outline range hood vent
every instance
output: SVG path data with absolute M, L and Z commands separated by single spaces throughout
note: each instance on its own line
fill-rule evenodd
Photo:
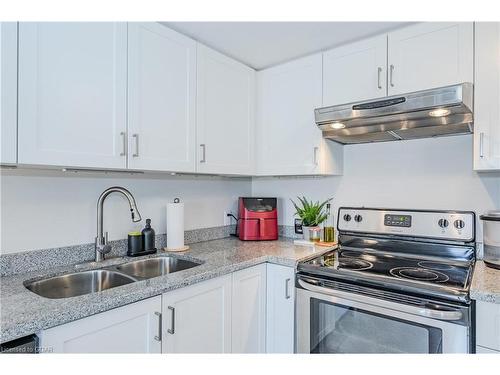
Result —
M 344 144 L 351 144 L 423 138 L 473 133 L 473 115 L 472 111 L 473 95 L 473 86 L 470 82 L 462 84 L 427 90 L 370 101 L 352 103 L 315 109 L 315 119 L 318 126 L 323 132 L 323 137 Z

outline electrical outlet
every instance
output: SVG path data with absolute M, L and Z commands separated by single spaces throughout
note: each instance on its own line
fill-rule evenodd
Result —
M 232 217 L 226 216 L 232 212 L 224 211 L 224 218 L 223 220 L 224 226 L 230 225 L 231 223 L 231 218 Z

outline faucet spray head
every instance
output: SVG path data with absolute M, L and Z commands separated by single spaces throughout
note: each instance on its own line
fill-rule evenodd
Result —
M 131 208 L 131 213 L 132 221 L 134 222 L 138 222 L 142 220 L 141 216 L 136 206 Z

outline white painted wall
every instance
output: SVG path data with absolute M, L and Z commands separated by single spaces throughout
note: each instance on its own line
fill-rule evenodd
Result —
M 349 146 L 345 147 L 344 176 L 313 178 L 257 178 L 252 180 L 197 176 L 111 176 L 49 172 L 3 170 L 1 176 L 1 252 L 5 253 L 94 242 L 96 227 L 96 202 L 100 193 L 109 186 L 120 185 L 130 189 L 135 196 L 143 219 L 150 218 L 157 233 L 165 233 L 165 203 L 179 196 L 185 203 L 185 226 L 187 230 L 224 225 L 224 211 L 229 210 L 236 213 L 236 197 L 243 195 L 278 196 L 279 200 L 279 224 L 292 225 L 294 209 L 288 200 L 302 194 L 317 200 L 334 196 L 334 210 L 342 205 L 353 206 L 474 210 L 479 214 L 494 208 L 500 209 L 500 173 L 477 173 L 472 170 L 472 136 L 453 137 Z M 118 195 L 109 197 L 105 205 L 105 229 L 109 231 L 110 239 L 125 238 L 128 231 L 137 227 L 131 222 L 125 199 Z M 482 237 L 479 230 L 478 241 Z M 144 225 L 144 219 L 138 226 Z
M 479 214 L 491 209 L 500 208 L 500 174 L 477 173 L 473 171 L 472 160 L 472 135 L 451 137 L 394 142 L 345 146 L 344 153 L 344 176 L 317 178 L 260 178 L 252 180 L 252 192 L 254 196 L 276 196 L 280 198 L 279 209 L 279 224 L 293 225 L 294 209 L 289 199 L 304 195 L 315 200 L 323 200 L 329 197 L 334 197 L 333 203 L 335 211 L 339 206 L 355 206 L 400 208 L 472 210 Z M 479 231 L 477 239 L 481 239 Z
M 96 235 L 96 204 L 98 197 L 103 190 L 111 186 L 117 185 L 125 187 L 134 195 L 143 220 L 136 224 L 131 221 L 128 204 L 125 198 L 117 194 L 107 197 L 104 209 L 104 228 L 108 231 L 110 240 L 124 238 L 131 229 L 140 229 L 144 226 L 146 218 L 151 218 L 153 227 L 157 234 L 166 233 L 166 217 L 165 208 L 166 202 L 178 197 L 185 203 L 185 230 L 224 225 L 224 211 L 237 210 L 237 196 L 250 195 L 251 185 L 249 179 L 225 179 L 218 177 L 196 176 L 116 176 L 82 173 L 71 173 L 40 171 L 3 170 L 1 177 L 1 253 L 6 253 L 71 245 L 93 242 Z

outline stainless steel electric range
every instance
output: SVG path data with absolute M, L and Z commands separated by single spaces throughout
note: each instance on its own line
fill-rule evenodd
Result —
M 475 214 L 471 212 L 406 210 L 359 208 L 340 208 L 338 217 L 339 249 L 298 265 L 296 284 L 297 300 L 296 331 L 296 350 L 301 353 L 467 353 L 473 351 L 473 304 L 468 296 L 475 259 Z

